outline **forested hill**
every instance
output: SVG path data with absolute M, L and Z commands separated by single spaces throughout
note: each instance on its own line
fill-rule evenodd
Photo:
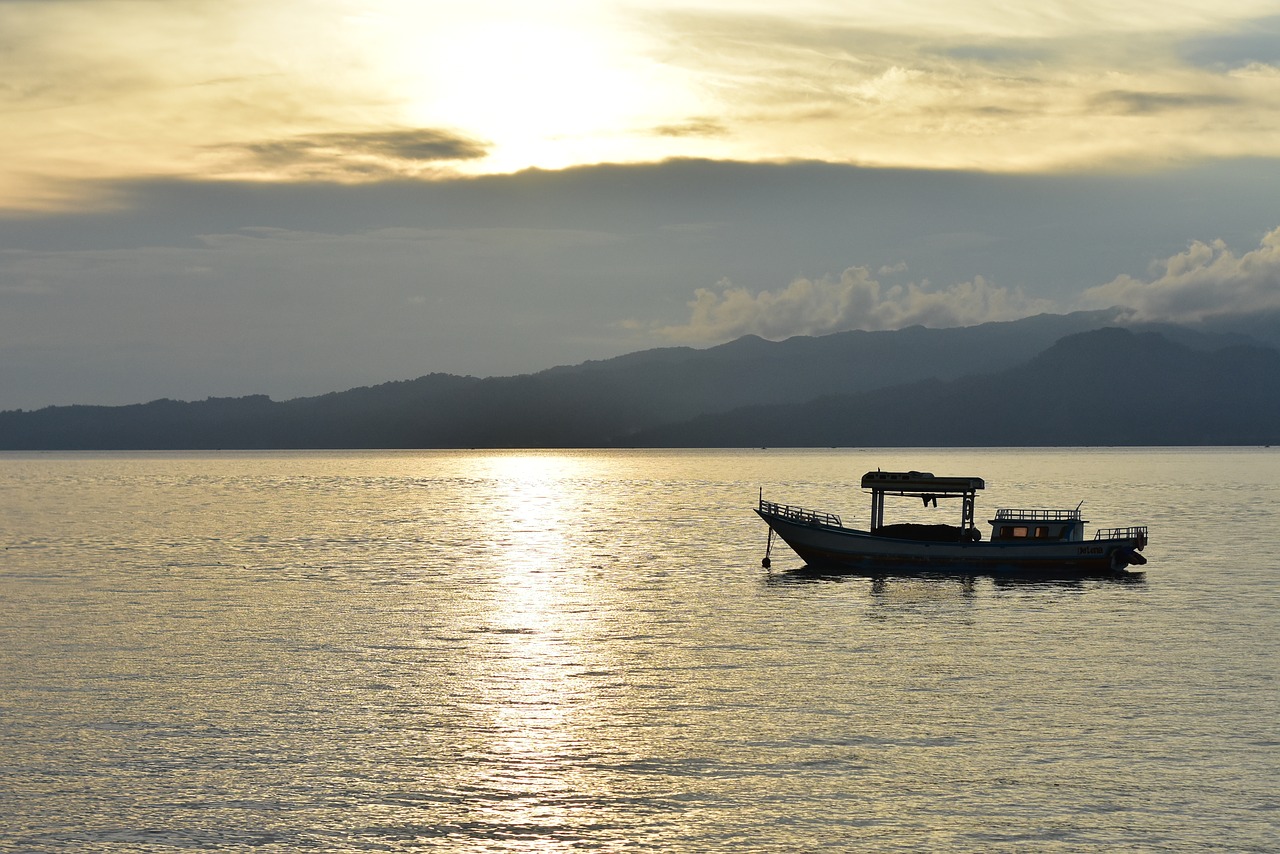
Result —
M 1280 444 L 1280 352 L 1270 348 L 1240 345 L 1207 352 L 1172 342 L 1158 334 L 1106 329 L 1066 337 L 1039 356 L 1003 371 L 946 381 L 934 379 L 857 394 L 828 396 L 801 405 L 751 407 L 648 430 L 632 439 L 644 446 L 899 446 L 1251 445 Z
M 1175 444 L 1280 444 L 1280 352 L 1170 327 L 1157 334 L 1098 327 L 1110 318 L 1104 313 L 1081 313 L 954 329 L 913 328 L 892 332 L 853 332 L 775 342 L 749 337 L 709 349 L 667 348 L 521 376 L 483 379 L 436 374 L 417 379 L 280 402 L 261 396 L 185 402 L 166 400 L 120 407 L 72 406 L 0 413 L 0 449 L 204 449 L 693 446 Z

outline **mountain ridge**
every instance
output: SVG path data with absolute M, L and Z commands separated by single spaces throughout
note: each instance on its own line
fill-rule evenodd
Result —
M 160 400 L 120 407 L 70 406 L 0 413 L 0 449 L 17 450 L 384 448 L 613 447 L 638 445 L 701 444 L 834 444 L 828 430 L 778 430 L 758 441 L 742 432 L 742 419 L 830 418 L 869 424 L 877 417 L 897 420 L 891 439 L 922 435 L 895 399 L 949 396 L 957 383 L 984 399 L 991 416 L 959 399 L 950 405 L 974 424 L 994 417 L 1028 432 L 987 430 L 1004 444 L 1043 444 L 1055 436 L 1068 443 L 1105 444 L 1103 437 L 1150 435 L 1152 445 L 1168 443 L 1131 425 L 1127 434 L 1106 427 L 1105 418 L 1088 430 L 1065 431 L 1003 412 L 1012 408 L 1062 409 L 1061 397 L 1035 391 L 1047 381 L 1024 378 L 1019 397 L 991 393 L 981 378 L 1016 370 L 1038 372 L 1060 387 L 1071 374 L 1053 360 L 1091 364 L 1100 375 L 1112 377 L 1152 361 L 1165 364 L 1165 374 L 1215 386 L 1203 399 L 1212 400 L 1233 385 L 1213 355 L 1237 350 L 1277 353 L 1267 348 L 1241 344 L 1242 336 L 1207 334 L 1178 327 L 1139 327 L 1139 333 L 1114 329 L 1082 345 L 1072 337 L 1110 328 L 1115 312 L 1090 312 L 944 329 L 914 327 L 888 332 L 847 332 L 774 341 L 750 336 L 703 350 L 683 347 L 661 348 L 518 376 L 481 378 L 439 374 L 278 402 L 261 395 L 188 402 Z M 1160 389 L 1159 401 L 1148 394 L 1147 406 L 1176 414 L 1179 406 L 1203 409 L 1185 388 L 1170 388 L 1158 369 L 1139 384 Z M 1263 424 L 1249 431 L 1205 429 L 1203 442 L 1266 434 Z M 1233 421 L 1243 423 L 1242 401 L 1224 400 Z M 1247 405 L 1269 413 L 1266 394 Z M 1098 396 L 1098 389 L 1072 388 L 1076 397 Z M 1210 424 L 1213 413 L 1201 413 L 1200 422 Z M 1270 390 L 1268 377 L 1253 380 Z
M 655 447 L 699 446 L 713 437 L 723 446 L 889 446 L 1243 445 L 1280 443 L 1280 351 L 1262 346 L 1234 345 L 1213 351 L 1199 351 L 1155 333 L 1105 328 L 1065 337 L 1033 359 L 1000 372 L 949 380 L 933 379 L 852 395 L 830 395 L 797 407 L 762 406 L 703 416 L 681 424 L 664 425 L 633 437 L 636 444 Z

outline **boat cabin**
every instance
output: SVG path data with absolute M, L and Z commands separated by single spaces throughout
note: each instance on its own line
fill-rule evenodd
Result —
M 1082 520 L 1079 507 L 1073 510 L 1005 509 L 998 510 L 994 519 L 989 520 L 992 527 L 991 539 L 995 541 L 1038 540 L 1043 541 L 1078 541 L 1084 539 L 1083 529 L 1088 520 Z

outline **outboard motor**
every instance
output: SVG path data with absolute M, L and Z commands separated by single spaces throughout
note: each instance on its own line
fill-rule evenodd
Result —
M 1111 562 L 1113 571 L 1123 571 L 1128 565 L 1135 565 L 1139 566 L 1147 564 L 1147 559 L 1141 553 L 1134 549 L 1127 547 L 1119 547 L 1112 553 Z

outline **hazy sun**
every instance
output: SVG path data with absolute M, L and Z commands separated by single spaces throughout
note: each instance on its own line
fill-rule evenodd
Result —
M 404 10 L 383 20 L 382 42 L 372 60 L 385 66 L 404 106 L 406 123 L 418 126 L 448 128 L 482 139 L 493 146 L 485 168 L 556 167 L 578 162 L 628 157 L 625 148 L 636 145 L 637 132 L 669 121 L 690 103 L 690 96 L 680 94 L 676 75 L 646 56 L 639 37 L 606 18 L 601 7 L 583 3 L 562 3 L 549 6 L 490 3 L 476 4 L 461 12 Z

